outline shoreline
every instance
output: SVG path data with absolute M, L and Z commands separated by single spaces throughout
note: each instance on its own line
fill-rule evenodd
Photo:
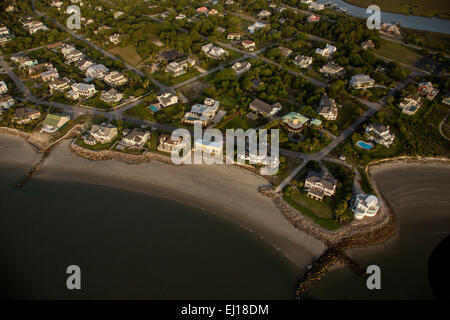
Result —
M 450 20 L 450 16 L 449 14 L 445 14 L 439 13 L 433 15 L 419 14 L 415 13 L 415 14 L 406 13 L 401 11 L 395 11 L 383 10 L 383 11 L 394 14 L 404 15 L 409 17 L 418 16 L 416 17 L 429 18 L 436 18 L 444 20 Z M 362 5 L 359 1 L 351 0 L 343 0 L 343 2 L 363 9 L 367 8 L 368 5 L 373 4 L 377 4 L 372 2 L 367 2 L 367 6 L 360 6 Z
M 150 159 L 138 164 L 127 164 L 121 161 L 107 160 L 100 161 L 88 160 L 76 155 L 69 147 L 70 140 L 63 140 L 51 153 L 33 179 L 42 179 L 93 184 L 142 193 L 174 201 L 193 207 L 199 208 L 213 214 L 249 231 L 266 242 L 294 264 L 297 268 L 304 269 L 318 258 L 326 248 L 324 244 L 306 233 L 296 228 L 286 220 L 269 200 L 258 193 L 259 186 L 267 184 L 267 180 L 242 168 L 234 166 L 178 166 Z M 29 144 L 23 139 L 9 135 L 0 135 L 0 140 L 8 140 L 14 145 L 20 140 L 24 146 Z M 15 156 L 20 158 L 21 148 L 15 147 Z M 14 163 L 14 159 L 8 158 L 7 163 Z

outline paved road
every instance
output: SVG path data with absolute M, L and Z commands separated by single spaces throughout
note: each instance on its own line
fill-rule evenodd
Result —
M 284 187 L 288 185 L 291 180 L 301 171 L 308 161 L 312 160 L 316 161 L 320 161 L 326 156 L 343 141 L 351 135 L 357 128 L 361 123 L 367 120 L 377 112 L 384 104 L 379 103 L 375 103 L 359 99 L 359 101 L 370 107 L 364 114 L 348 127 L 337 137 L 332 142 L 322 149 L 316 153 L 312 154 L 297 153 L 297 156 L 303 158 L 302 164 L 292 171 L 289 176 L 284 179 L 276 189 L 277 192 L 281 191 Z M 295 153 L 291 152 L 291 155 L 295 155 Z

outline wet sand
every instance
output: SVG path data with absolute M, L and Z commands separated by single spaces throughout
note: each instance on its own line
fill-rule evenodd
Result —
M 299 268 L 303 269 L 322 253 L 325 247 L 321 242 L 292 226 L 281 214 L 270 200 L 257 193 L 258 187 L 268 183 L 265 179 L 236 166 L 192 166 L 175 166 L 156 161 L 135 165 L 129 165 L 114 160 L 102 161 L 93 161 L 78 157 L 69 151 L 68 141 L 64 141 L 54 149 L 40 170 L 33 178 L 71 182 L 93 184 L 142 193 L 174 200 L 190 206 L 203 208 L 247 229 L 271 244 Z M 0 164 L 19 164 L 24 167 L 24 173 L 40 158 L 22 138 L 0 134 L 0 149 L 8 151 L 0 153 Z

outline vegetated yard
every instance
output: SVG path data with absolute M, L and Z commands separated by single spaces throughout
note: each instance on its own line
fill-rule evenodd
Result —
M 182 94 L 190 101 L 192 101 L 196 100 L 203 95 L 204 90 L 211 86 L 207 83 L 199 80 L 196 81 L 191 83 L 179 89 Z M 223 105 L 222 101 L 219 102 L 221 102 L 221 106 Z
M 292 197 L 288 195 L 284 194 L 283 195 L 283 199 L 287 202 L 294 208 L 300 212 L 304 215 L 310 218 L 316 223 L 329 230 L 336 230 L 340 228 L 340 224 L 334 220 L 330 219 L 323 218 L 318 216 L 311 210 L 304 206 L 303 206 L 298 202 L 292 199 Z
M 122 59 L 128 63 L 133 66 L 137 66 L 141 61 L 142 60 L 138 53 L 137 54 L 136 49 L 133 45 L 129 45 L 125 47 L 123 47 L 117 46 L 117 47 L 107 50 L 111 53 L 118 56 Z
M 321 218 L 328 219 L 332 219 L 333 217 L 333 213 L 331 207 L 325 202 L 318 201 L 311 198 L 310 198 L 303 193 L 297 190 L 293 191 L 291 196 L 292 200 L 296 201 L 297 202 L 304 207 L 306 207 L 310 210 L 316 215 Z
M 244 130 L 246 130 L 253 127 L 253 126 L 250 122 L 238 115 L 234 118 L 225 123 L 222 129 L 236 129 L 240 128 Z
M 148 106 L 150 104 L 148 104 L 141 103 L 136 106 L 125 111 L 124 114 L 126 116 L 132 117 L 137 119 L 149 121 L 155 121 L 154 115 L 152 113 L 149 109 Z
M 381 48 L 374 51 L 377 54 L 385 58 L 393 60 L 407 64 L 412 66 L 422 57 L 418 50 L 390 41 L 382 40 L 382 44 Z
M 414 29 L 402 28 L 402 33 L 406 34 L 406 36 L 411 35 L 415 36 L 416 38 L 420 40 L 419 45 L 427 48 L 434 49 L 438 49 L 448 53 L 450 50 L 450 38 L 448 34 L 419 30 Z M 413 45 L 417 43 L 411 42 Z M 420 41 L 421 43 L 423 45 L 420 45 Z
M 170 86 L 171 86 L 175 85 L 192 78 L 200 74 L 200 72 L 195 68 L 190 68 L 186 73 L 177 77 L 174 77 L 170 74 L 164 71 L 157 72 L 152 76 L 156 79 L 165 85 Z
M 345 0 L 346 2 L 362 7 L 366 8 L 371 4 L 375 4 L 379 6 L 382 11 L 398 13 L 409 15 L 415 15 L 429 17 L 437 16 L 448 19 L 450 18 L 450 8 L 448 5 L 448 0 L 404 0 L 400 1 L 386 0 Z
M 356 103 L 350 100 L 346 100 L 339 109 L 338 118 L 337 116 L 336 124 L 338 128 L 337 132 L 332 133 L 340 133 L 344 130 L 360 117 L 368 108 L 368 107 L 360 103 Z

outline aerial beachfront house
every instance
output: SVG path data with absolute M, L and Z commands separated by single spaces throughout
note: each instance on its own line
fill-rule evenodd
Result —
M 325 48 L 324 49 L 318 48 L 316 49 L 316 53 L 324 57 L 329 57 L 337 51 L 337 48 L 334 46 L 327 43 Z
M 362 74 L 357 74 L 353 76 L 352 77 L 349 83 L 351 87 L 356 88 L 354 89 L 370 88 L 374 86 L 375 82 L 374 80 L 370 78 L 370 76 Z
M 52 64 L 53 63 L 38 63 L 40 64 L 33 65 L 29 67 L 27 67 L 28 74 L 30 75 L 30 78 L 36 78 L 40 77 L 41 73 L 47 71 L 53 70 L 54 68 Z
M 243 40 L 242 42 L 242 46 L 246 49 L 250 51 L 254 51 L 254 50 L 256 47 L 256 45 L 254 41 L 248 40 Z
M 161 134 L 159 137 L 159 144 L 157 149 L 160 151 L 165 152 L 171 152 L 174 150 L 183 148 L 183 147 L 187 144 L 181 141 L 184 140 L 180 137 L 175 139 L 170 135 L 165 134 Z
M 431 101 L 432 100 L 436 97 L 439 92 L 439 90 L 434 88 L 432 83 L 430 82 L 421 82 L 418 87 L 418 93 L 423 96 L 424 96 L 429 100 Z
M 170 50 L 162 52 L 159 55 L 159 59 L 164 61 L 167 63 L 181 59 L 184 57 L 184 54 L 174 49 L 172 50 Z
M 90 61 L 85 59 L 81 59 L 78 63 L 77 66 L 81 71 L 85 71 L 86 70 L 90 67 L 96 64 Z
M 338 108 L 336 103 L 334 99 L 329 98 L 326 94 L 323 94 L 320 100 L 319 105 L 317 111 L 318 114 L 322 116 L 326 119 L 330 121 L 333 121 L 337 119 L 338 113 Z
M 49 29 L 48 28 L 43 22 L 36 20 L 32 20 L 34 19 L 30 16 L 26 17 L 25 16 L 22 20 L 22 24 L 24 28 L 28 31 L 30 35 L 34 34 L 39 31 L 42 30 L 42 31 L 46 31 Z
M 250 25 L 247 29 L 250 34 L 253 34 L 254 32 L 263 28 L 267 25 L 261 22 L 255 22 L 254 24 Z
M 304 127 L 309 121 L 310 119 L 296 112 L 290 112 L 282 117 L 281 119 L 283 127 L 288 131 L 294 133 L 298 133 L 302 131 Z
M 101 94 L 100 99 L 106 103 L 111 104 L 117 103 L 121 101 L 124 95 L 113 88 L 112 88 L 108 91 L 102 91 Z
M 166 91 L 157 96 L 157 99 L 161 106 L 166 107 L 178 103 L 178 98 L 176 94 L 168 91 Z
M 49 82 L 54 80 L 58 78 L 59 78 L 59 76 L 58 72 L 56 68 L 53 68 L 53 69 L 46 71 L 40 74 L 40 76 L 43 82 Z
M 283 57 L 287 57 L 291 55 L 293 51 L 289 48 L 280 46 L 279 49 L 281 53 L 281 54 Z
M 232 68 L 235 72 L 237 76 L 238 76 L 250 70 L 251 69 L 251 65 L 249 62 L 245 61 L 241 62 L 236 62 L 232 67 Z
M 271 16 L 271 12 L 266 10 L 263 10 L 259 12 L 257 16 L 258 16 L 258 18 L 262 19 L 267 18 Z
M 65 63 L 68 64 L 77 63 L 84 59 L 84 55 L 85 57 L 84 53 L 76 49 L 70 52 L 65 55 Z
M 215 46 L 211 43 L 208 44 L 201 47 L 202 50 L 209 58 L 214 59 L 220 59 L 227 55 L 228 53 L 227 51 L 220 47 L 217 47 Z
M 382 23 L 381 26 L 381 31 L 387 34 L 397 35 L 401 35 L 401 33 L 399 28 L 397 25 L 390 23 Z
M 173 61 L 169 63 L 166 67 L 166 72 L 170 73 L 172 76 L 176 77 L 181 75 L 187 72 L 188 68 L 195 65 L 195 60 L 188 58 L 181 61 Z
M 102 64 L 98 64 L 96 65 L 90 66 L 86 71 L 86 77 L 94 79 L 102 79 L 107 75 L 109 71 L 107 67 L 106 67 Z
M 147 131 L 145 131 L 134 128 L 133 130 L 123 137 L 122 142 L 124 144 L 128 146 L 135 147 L 140 147 L 144 146 L 147 141 L 148 141 L 150 137 L 150 133 Z
M 310 23 L 318 22 L 320 21 L 320 17 L 315 15 L 311 15 L 307 17 L 307 21 Z
M 6 94 L 8 92 L 8 88 L 5 82 L 4 81 L 0 81 L 0 94 Z
M 16 104 L 13 98 L 9 95 L 0 95 L 0 109 L 4 109 L 2 110 L 8 109 Z
M 203 105 L 201 104 L 195 104 L 192 106 L 190 111 L 185 113 L 182 120 L 184 123 L 193 125 L 196 124 L 200 124 L 203 126 L 207 126 L 215 116 L 219 108 L 219 101 L 214 100 L 209 98 L 206 98 Z
M 112 43 L 116 45 L 120 42 L 120 34 L 112 34 L 114 35 L 110 35 L 109 40 Z
M 380 200 L 376 196 L 372 195 L 366 195 L 360 192 L 354 199 L 352 204 L 351 209 L 354 213 L 356 219 L 360 220 L 366 216 L 371 217 L 376 215 L 381 205 Z
M 330 196 L 334 195 L 336 191 L 337 181 L 336 179 L 327 173 L 320 173 L 313 171 L 309 171 L 307 176 L 305 180 L 305 184 L 304 185 L 307 192 L 307 196 L 318 201 L 322 201 L 325 196 Z
M 311 57 L 301 55 L 297 55 L 294 60 L 294 65 L 295 65 L 300 68 L 305 68 L 309 67 L 312 63 L 313 62 L 313 58 Z
M 344 68 L 333 61 L 330 61 L 321 68 L 318 70 L 326 76 L 328 77 L 338 75 L 336 76 L 340 76 L 344 74 L 345 72 Z
M 274 116 L 282 109 L 282 105 L 281 104 L 277 102 L 272 105 L 270 105 L 256 98 L 249 104 L 249 108 L 254 111 L 264 116 L 269 118 Z
M 118 129 L 114 126 L 110 124 L 104 124 L 100 125 L 93 125 L 90 130 L 88 134 L 86 134 L 83 138 L 84 142 L 89 145 L 94 145 L 98 143 L 103 144 L 105 144 L 110 142 L 116 137 L 118 133 Z
M 113 71 L 106 74 L 103 79 L 106 83 L 112 87 L 119 87 L 127 83 L 128 79 L 122 74 L 117 71 Z
M 413 94 L 410 94 L 404 98 L 400 103 L 398 108 L 402 109 L 402 113 L 409 115 L 411 115 L 415 114 L 422 104 L 421 99 L 422 98 L 418 96 Z
M 68 97 L 74 100 L 81 98 L 89 99 L 90 98 L 96 94 L 96 90 L 94 85 L 90 84 L 80 83 L 76 83 L 71 86 L 72 90 L 71 90 L 66 93 L 67 97 Z
M 30 122 L 39 118 L 41 114 L 39 110 L 24 107 L 16 109 L 14 116 L 13 121 L 19 124 L 26 124 Z
M 47 115 L 43 123 L 41 130 L 41 132 L 52 133 L 53 133 L 59 130 L 69 122 L 70 118 L 69 116 L 63 116 L 52 114 L 47 114 Z
M 204 6 L 197 8 L 196 12 L 199 14 L 207 14 L 209 10 Z
M 242 34 L 240 33 L 230 33 L 227 35 L 227 39 L 230 40 L 239 40 L 241 38 Z
M 370 40 L 365 41 L 361 43 L 361 48 L 365 49 L 370 48 L 375 48 L 375 45 L 373 41 L 369 39 Z
M 202 151 L 217 157 L 217 156 L 221 156 L 223 152 L 223 141 L 210 141 L 201 139 L 197 139 L 194 143 L 194 148 L 197 150 L 202 150 Z
M 390 146 L 393 142 L 395 138 L 395 134 L 391 133 L 389 129 L 389 126 L 386 126 L 382 124 L 370 124 L 366 126 L 365 132 L 367 135 L 369 140 L 371 140 L 388 148 L 390 147 Z
M 12 37 L 12 35 L 9 30 L 6 26 L 0 26 L 0 45 L 3 45 L 10 41 Z
M 116 11 L 118 12 L 114 12 L 113 17 L 114 15 L 114 19 L 117 19 L 124 14 L 125 14 L 125 13 L 121 11 Z
M 308 9 L 311 10 L 317 11 L 324 10 L 324 4 L 319 3 L 315 2 L 314 2 L 310 4 L 309 5 Z
M 70 88 L 70 80 L 67 78 L 57 78 L 49 82 L 50 93 L 61 92 L 63 92 Z

